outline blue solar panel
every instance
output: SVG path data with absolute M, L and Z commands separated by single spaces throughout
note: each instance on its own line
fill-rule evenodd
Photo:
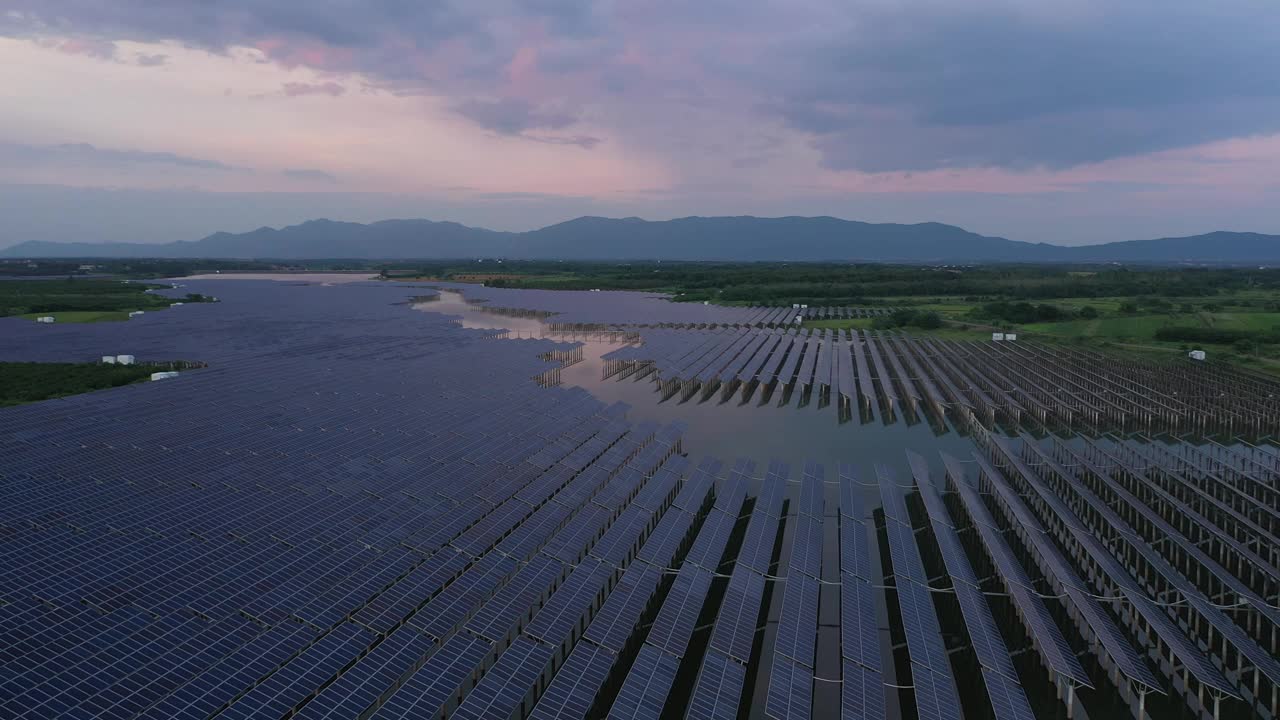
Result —
M 760 606 L 765 588 L 764 577 L 741 567 L 730 578 L 711 638 L 711 647 L 743 663 L 749 662 L 755 636 Z
M 923 586 L 909 580 L 900 580 L 897 585 L 897 595 L 903 628 L 912 662 L 940 673 L 948 673 L 950 668 L 934 608 L 931 592 Z
M 390 689 L 436 647 L 436 640 L 407 627 L 403 627 L 390 635 L 363 659 L 338 677 L 334 683 L 323 690 L 295 716 L 301 720 L 316 720 L 322 718 L 337 720 L 359 716 L 378 701 L 382 694 Z
M 843 663 L 843 669 L 841 693 L 841 720 L 882 720 L 886 717 L 883 680 L 879 671 L 866 668 L 852 661 L 846 659 Z
M 912 662 L 912 674 L 917 711 L 920 720 L 961 720 L 961 706 L 950 675 L 937 672 Z
M 550 558 L 538 556 L 524 567 L 491 599 L 483 605 L 467 624 L 467 629 L 479 636 L 495 642 L 505 639 L 517 623 L 529 621 L 565 574 L 565 568 L 560 562 Z
M 772 662 L 765 711 L 765 716 L 774 720 L 783 720 L 795 718 L 810 718 L 813 700 L 814 673 L 811 668 L 797 663 L 781 655 L 775 655 Z
M 219 717 L 248 718 L 288 715 L 313 694 L 314 689 L 327 684 L 369 647 L 375 639 L 371 633 L 350 623 L 344 623 L 323 637 L 247 693 L 233 702 Z
M 677 657 L 683 657 L 686 652 L 704 602 L 711 587 L 711 572 L 691 565 L 685 565 L 676 576 L 649 631 L 646 642 Z
M 687 717 L 693 720 L 735 720 L 738 714 L 739 701 L 746 678 L 746 667 L 713 649 L 707 652 L 691 697 Z
M 588 559 L 578 566 L 535 615 L 523 631 L 529 636 L 552 644 L 564 643 L 574 630 L 581 630 L 586 615 L 595 603 L 602 599 L 608 585 L 616 570 L 593 559 Z
M 842 575 L 841 596 L 841 640 L 843 657 L 873 670 L 881 669 L 881 648 L 875 596 L 877 592 L 868 582 L 859 580 L 849 575 Z
M 638 625 L 642 613 L 656 591 L 662 573 L 658 569 L 645 565 L 635 565 L 625 573 L 587 628 L 584 637 L 617 653 L 621 653 Z
M 539 678 L 548 667 L 555 651 L 553 646 L 535 641 L 523 636 L 518 636 L 483 677 L 479 684 L 468 693 L 465 699 L 452 716 L 466 720 L 483 720 L 487 718 L 508 717 L 515 713 L 531 696 Z
M 792 573 L 800 573 L 813 578 L 822 578 L 823 522 L 821 518 L 808 515 L 800 515 L 795 522 L 790 561 L 789 562 Z
M 869 547 L 870 537 L 864 524 L 849 517 L 842 515 L 839 519 L 840 551 L 840 566 L 842 573 L 851 574 L 861 579 L 872 580 L 872 570 L 870 562 Z
M 456 704 L 462 688 L 469 678 L 474 679 L 483 660 L 493 649 L 493 643 L 461 633 L 449 640 L 389 698 L 373 716 L 378 720 L 388 720 L 396 718 L 411 718 L 437 715 Z
M 558 720 L 562 718 L 580 718 L 587 717 L 617 658 L 614 653 L 589 641 L 584 641 L 577 644 L 534 707 L 530 720 Z
M 783 592 L 782 607 L 774 648 L 774 652 L 810 668 L 814 667 L 816 641 L 818 629 L 819 584 L 817 580 L 793 573 L 788 578 Z
M 692 564 L 714 572 L 718 568 L 728 541 L 737 521 L 736 517 L 713 511 L 707 515 L 684 561 L 687 564 Z
M 982 675 L 996 720 L 1033 720 L 1037 717 L 1030 705 L 1022 688 L 1017 682 L 1002 674 L 988 669 L 984 669 Z
M 736 560 L 736 567 L 745 567 L 761 574 L 769 574 L 772 565 L 774 550 L 777 541 L 778 529 L 780 520 L 777 516 L 765 513 L 753 512 L 749 524 Z
M 674 683 L 679 665 L 679 659 L 648 644 L 643 644 L 629 672 L 607 717 L 637 720 L 642 719 L 656 720 L 660 717 L 667 697 Z
M 637 559 L 661 567 L 667 567 L 672 564 L 680 547 L 687 537 L 694 519 L 692 515 L 682 510 L 671 508 L 663 516 L 658 525 L 646 540 L 637 555 Z

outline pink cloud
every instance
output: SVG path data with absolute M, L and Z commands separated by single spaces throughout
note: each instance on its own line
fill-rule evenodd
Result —
M 57 45 L 58 49 L 65 53 L 75 55 L 82 55 L 102 59 L 113 59 L 117 50 L 114 42 L 104 40 L 83 38 L 72 38 L 63 41 Z

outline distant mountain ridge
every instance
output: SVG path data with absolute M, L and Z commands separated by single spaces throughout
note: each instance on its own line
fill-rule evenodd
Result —
M 0 251 L 1 257 L 131 257 L 305 259 L 328 258 L 373 259 L 415 259 L 493 257 L 520 259 L 619 260 L 630 259 L 788 261 L 945 262 L 1013 262 L 1252 263 L 1280 261 L 1280 235 L 1222 232 L 1186 237 L 1130 241 L 1072 247 L 1024 242 L 976 234 L 955 226 L 937 223 L 875 224 L 829 217 L 689 217 L 663 221 L 585 216 L 532 231 L 504 232 L 423 219 L 388 220 L 366 224 L 319 219 L 277 229 L 266 227 L 243 233 L 218 232 L 199 240 L 161 244 L 25 242 Z

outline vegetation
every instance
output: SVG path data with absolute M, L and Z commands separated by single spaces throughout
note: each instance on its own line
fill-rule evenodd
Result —
M 0 407 L 8 406 L 125 385 L 148 378 L 155 368 L 146 366 L 88 363 L 44 363 L 0 362 Z
M 31 318 L 49 314 L 64 322 L 94 322 L 127 319 L 127 312 L 134 310 L 153 310 L 166 308 L 176 299 L 146 292 L 164 286 L 116 280 L 70 276 L 64 279 L 48 280 L 39 279 L 0 281 L 0 316 L 16 315 Z M 202 302 L 210 299 L 200 294 L 189 294 L 179 300 L 187 302 Z

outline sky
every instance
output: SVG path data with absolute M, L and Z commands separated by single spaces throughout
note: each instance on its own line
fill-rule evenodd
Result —
M 989 235 L 1071 245 L 1227 230 L 1280 233 L 1280 7 L 1274 0 L 613 0 L 218 0 L 0 0 L 0 247 L 28 240 L 165 242 L 323 217 L 357 221 L 420 216 L 504 230 L 527 230 L 586 214 L 665 219 L 690 215 L 828 215 L 875 222 L 947 222 Z

